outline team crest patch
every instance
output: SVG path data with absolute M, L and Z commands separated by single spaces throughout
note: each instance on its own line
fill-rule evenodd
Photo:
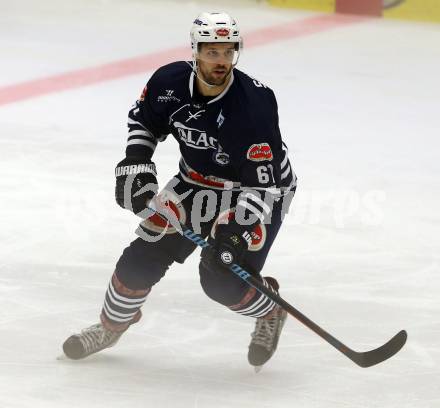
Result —
M 220 144 L 218 144 L 218 150 L 213 153 L 213 159 L 218 165 L 225 166 L 229 164 L 230 162 L 230 156 L 226 153 L 224 151 Z
M 262 143 L 260 144 L 255 144 L 251 145 L 247 152 L 247 159 L 254 161 L 260 162 L 261 161 L 270 161 L 273 159 L 273 155 L 270 147 L 268 143 Z

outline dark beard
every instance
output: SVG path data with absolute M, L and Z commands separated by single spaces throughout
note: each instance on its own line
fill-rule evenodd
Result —
M 200 72 L 202 75 L 202 79 L 210 85 L 216 86 L 220 86 L 224 85 L 228 78 L 232 70 L 232 66 L 225 74 L 223 78 L 216 79 L 214 76 L 210 75 L 206 75 L 201 69 Z

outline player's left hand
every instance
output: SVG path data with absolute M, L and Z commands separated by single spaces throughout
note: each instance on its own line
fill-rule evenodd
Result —
M 233 221 L 228 224 L 219 224 L 216 231 L 215 240 L 211 251 L 206 251 L 206 253 L 202 254 L 202 262 L 208 269 L 221 270 L 229 270 L 229 268 L 233 263 L 241 264 L 249 247 L 250 238 L 250 234 Z

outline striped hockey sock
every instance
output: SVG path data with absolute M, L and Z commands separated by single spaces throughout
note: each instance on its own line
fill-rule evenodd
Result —
M 275 302 L 270 299 L 265 295 L 257 291 L 257 290 L 251 286 L 241 301 L 238 304 L 228 307 L 233 311 L 242 315 L 257 318 L 265 317 L 269 316 L 276 306 Z M 269 288 L 275 293 L 277 293 L 278 287 L 277 281 L 273 278 L 268 277 L 262 279 L 263 284 L 268 288 Z
M 140 309 L 145 301 L 151 288 L 139 290 L 133 290 L 128 288 L 120 282 L 115 273 L 114 273 L 110 281 L 105 297 L 104 303 L 101 314 L 101 321 L 105 328 L 112 331 L 121 332 L 126 330 L 130 325 L 139 321 L 141 317 L 141 313 Z

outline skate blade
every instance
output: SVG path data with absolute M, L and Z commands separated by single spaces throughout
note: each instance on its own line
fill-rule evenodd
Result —
M 56 360 L 61 361 L 69 360 L 67 356 L 65 354 L 61 354 L 57 356 L 56 359 Z
M 255 373 L 259 373 L 261 371 L 262 367 L 263 366 L 254 366 L 254 371 Z

